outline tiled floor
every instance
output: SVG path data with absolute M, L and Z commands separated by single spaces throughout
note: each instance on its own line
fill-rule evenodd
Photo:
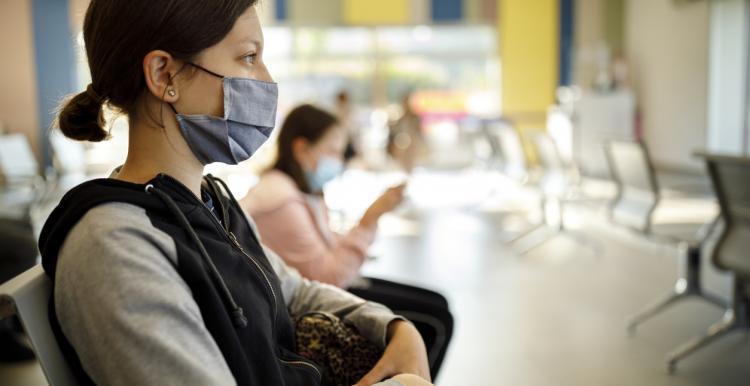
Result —
M 674 282 L 676 248 L 647 242 L 609 225 L 599 211 L 590 209 L 572 210 L 569 216 L 570 223 L 604 249 L 597 255 L 564 237 L 558 237 L 526 256 L 520 256 L 505 243 L 523 223 L 505 211 L 508 205 L 475 205 L 456 199 L 459 204 L 413 208 L 384 219 L 380 226 L 381 234 L 371 253 L 377 258 L 366 266 L 365 274 L 421 285 L 442 291 L 450 300 L 457 324 L 454 340 L 437 384 L 443 386 L 463 385 L 586 386 L 614 385 L 737 386 L 750 384 L 750 346 L 745 333 L 733 334 L 684 361 L 674 377 L 666 373 L 664 355 L 678 345 L 701 333 L 721 316 L 721 310 L 697 300 L 680 304 L 647 323 L 631 338 L 626 334 L 624 321 L 627 316 L 669 290 Z M 42 374 L 32 364 L 18 367 L 0 366 L 0 382 L 3 386 L 44 384 Z M 455 198 L 483 195 L 466 186 L 455 191 Z M 714 275 L 712 279 L 719 293 L 723 287 L 722 278 Z M 450 202 L 447 196 L 439 202 Z

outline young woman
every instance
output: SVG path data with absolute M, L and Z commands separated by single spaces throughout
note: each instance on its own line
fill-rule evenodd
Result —
M 385 352 L 376 366 L 359 383 L 366 386 L 398 374 L 413 374 L 429 380 L 425 349 L 417 329 L 379 304 L 365 302 L 336 288 L 303 279 L 260 243 L 250 222 L 221 180 L 202 176 L 204 165 L 213 162 L 234 164 L 250 157 L 272 131 L 278 92 L 262 60 L 263 39 L 253 0 L 92 0 L 86 14 L 84 35 L 93 84 L 71 99 L 60 112 L 59 125 L 64 134 L 77 140 L 99 141 L 107 138 L 102 112 L 104 103 L 123 112 L 130 121 L 129 153 L 125 162 L 110 178 L 87 182 L 69 192 L 47 221 L 40 240 L 44 268 L 54 283 L 51 322 L 64 352 L 83 383 L 114 385 L 316 385 L 322 382 L 318 366 L 295 353 L 293 317 L 311 311 L 337 312 L 369 339 L 384 346 Z M 401 375 L 385 382 L 408 385 L 428 383 L 413 375 Z
M 367 254 L 367 250 L 374 238 L 379 218 L 399 205 L 403 197 L 404 185 L 389 189 L 369 207 L 357 225 L 345 235 L 335 234 L 328 225 L 327 211 L 322 192 L 323 185 L 335 177 L 342 171 L 348 135 L 332 114 L 310 105 L 302 105 L 289 113 L 280 131 L 277 144 L 277 159 L 273 167 L 262 175 L 260 181 L 240 203 L 258 224 L 259 231 L 266 244 L 306 278 L 331 284 L 347 289 L 356 295 L 385 305 L 407 318 L 416 325 L 427 344 L 432 376 L 436 377 L 452 335 L 453 321 L 446 299 L 441 295 L 432 291 L 377 279 L 366 279 L 354 285 Z

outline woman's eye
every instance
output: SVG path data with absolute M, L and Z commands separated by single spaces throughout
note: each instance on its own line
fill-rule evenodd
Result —
M 246 62 L 248 64 L 253 64 L 255 63 L 257 58 L 257 54 L 250 54 L 242 57 L 242 60 Z

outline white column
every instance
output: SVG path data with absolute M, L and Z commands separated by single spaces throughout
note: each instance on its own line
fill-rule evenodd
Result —
M 750 64 L 748 60 L 750 53 L 750 0 L 727 0 L 711 2 L 709 98 L 709 126 L 707 142 L 709 151 L 740 155 L 750 153 L 750 133 L 747 128 L 750 121 L 748 104 L 749 86 L 748 71 Z

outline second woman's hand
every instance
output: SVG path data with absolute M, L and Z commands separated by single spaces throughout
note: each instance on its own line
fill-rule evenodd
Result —
M 393 211 L 404 200 L 404 192 L 406 188 L 406 182 L 397 186 L 389 188 L 377 199 L 373 203 L 364 214 L 360 222 L 361 225 L 369 227 L 374 227 L 377 223 L 380 217 L 386 213 Z
M 419 332 L 411 323 L 401 320 L 392 321 L 388 328 L 388 344 L 383 355 L 371 371 L 358 382 L 355 386 L 370 386 L 388 378 L 402 374 L 412 374 L 426 381 L 430 381 L 430 375 L 428 361 L 424 342 Z M 418 384 L 420 383 L 406 382 L 408 384 Z

